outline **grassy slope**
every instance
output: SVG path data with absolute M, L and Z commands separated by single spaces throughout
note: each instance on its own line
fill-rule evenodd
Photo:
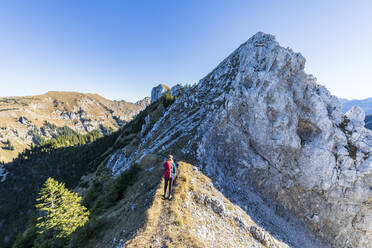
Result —
M 179 169 L 180 173 L 176 181 L 174 189 L 174 197 L 172 201 L 162 199 L 164 182 L 161 178 L 161 162 L 150 173 L 147 169 L 153 167 L 154 158 L 141 164 L 144 181 L 140 181 L 127 191 L 128 198 L 124 198 L 118 209 L 106 214 L 116 221 L 108 224 L 109 229 L 103 239 L 93 247 L 124 247 L 128 248 L 141 247 L 201 247 L 239 247 L 269 247 L 273 245 L 287 247 L 260 229 L 244 211 L 232 203 L 213 187 L 212 181 L 192 165 L 184 162 L 179 162 Z M 257 227 L 258 233 L 266 235 L 266 240 L 257 241 L 258 237 L 251 233 L 251 226 Z M 147 195 L 137 191 L 143 187 L 146 188 Z M 139 229 L 127 232 L 128 225 Z M 131 210 L 130 205 L 139 207 Z
M 0 162 L 9 162 L 11 161 L 19 155 L 24 149 L 28 148 L 28 145 L 26 144 L 14 141 L 12 143 L 14 146 L 14 150 L 9 150 L 6 145 L 1 142 L 0 145 Z

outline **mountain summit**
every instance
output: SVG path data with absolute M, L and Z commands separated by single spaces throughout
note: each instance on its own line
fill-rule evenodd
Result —
M 71 166 L 69 172 L 77 178 L 85 167 L 90 167 L 85 176 L 78 182 L 70 180 L 70 185 L 84 196 L 84 203 L 91 212 L 91 219 L 85 227 L 75 233 L 64 247 L 290 247 L 341 247 L 372 248 L 372 132 L 364 127 L 365 113 L 356 106 L 343 115 L 339 99 L 331 95 L 326 88 L 317 84 L 314 77 L 304 72 L 305 60 L 303 56 L 279 45 L 274 36 L 260 32 L 245 42 L 196 85 L 177 88 L 177 96 L 172 95 L 161 86 L 153 91 L 158 98 L 113 136 L 104 137 L 106 142 L 94 142 L 78 148 L 89 154 L 93 149 L 97 150 L 92 158 L 88 157 L 77 166 Z M 174 156 L 180 172 L 175 184 L 174 202 L 161 200 L 162 186 L 162 166 L 165 157 L 170 154 Z M 25 178 L 19 174 L 22 168 L 32 168 L 21 159 L 18 171 L 10 165 L 5 168 L 9 173 L 5 182 L 9 181 L 22 183 Z M 29 229 L 17 238 L 18 247 L 31 242 L 35 234 L 31 225 Z M 47 178 L 51 172 L 46 165 L 45 175 L 37 174 L 39 180 L 33 185 L 40 185 L 41 178 Z M 3 213 L 4 218 L 9 226 L 13 223 L 8 214 Z M 21 213 L 27 213 L 26 207 L 20 205 Z M 65 180 L 71 177 L 61 174 L 60 179 Z M 9 186 L 10 190 L 16 191 L 19 187 Z M 2 230 L 3 237 L 11 231 Z M 67 165 L 58 166 L 62 171 Z M 36 194 L 36 186 L 31 194 Z M 74 172 L 79 167 L 79 173 Z
M 253 193 L 266 200 L 273 207 L 289 213 L 303 221 L 320 237 L 337 247 L 371 247 L 372 241 L 372 194 L 370 186 L 372 181 L 372 132 L 364 128 L 364 112 L 356 106 L 345 115 L 341 112 L 341 102 L 329 93 L 326 88 L 317 84 L 314 77 L 304 72 L 305 61 L 304 57 L 288 48 L 282 48 L 272 35 L 259 32 L 238 48 L 195 86 L 183 90 L 175 102 L 151 128 L 147 122 L 144 126 L 140 144 L 135 151 L 128 153 L 126 148 L 117 152 L 113 157 L 123 154 L 120 161 L 116 161 L 116 171 L 121 171 L 139 161 L 148 154 L 172 154 L 187 161 L 192 161 L 204 172 L 211 177 L 214 184 L 228 197 L 250 212 L 253 199 L 249 197 Z M 261 218 L 266 228 L 276 230 L 278 223 L 270 224 L 270 219 Z

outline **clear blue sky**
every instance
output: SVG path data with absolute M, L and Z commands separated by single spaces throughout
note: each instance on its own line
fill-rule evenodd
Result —
M 149 95 L 152 87 L 162 82 L 171 86 L 177 83 L 194 83 L 207 74 L 223 59 L 242 43 L 258 31 L 274 34 L 281 44 L 303 54 L 307 60 L 306 71 L 312 74 L 335 95 L 346 98 L 372 98 L 372 1 L 343 1 L 339 0 L 315 1 L 283 1 L 279 0 L 265 1 L 233 0 L 163 1 L 159 0 L 149 1 L 71 1 L 63 0 L 31 1 L 2 0 L 0 4 L 0 96 L 40 94 L 50 90 L 76 91 L 98 93 L 109 99 L 122 99 L 134 101 Z

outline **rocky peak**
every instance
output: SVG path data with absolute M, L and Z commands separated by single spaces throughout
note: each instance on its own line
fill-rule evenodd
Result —
M 122 167 L 141 160 L 148 153 L 173 154 L 183 159 L 194 161 L 213 180 L 229 199 L 233 199 L 247 211 L 261 211 L 251 209 L 252 201 L 245 196 L 254 194 L 280 209 L 305 222 L 309 228 L 320 237 L 337 247 L 372 247 L 372 210 L 371 206 L 372 194 L 370 186 L 372 182 L 372 132 L 359 125 L 363 114 L 358 109 L 354 109 L 345 116 L 341 111 L 341 104 L 337 97 L 332 96 L 326 88 L 316 83 L 316 78 L 304 72 L 305 60 L 303 56 L 279 45 L 274 36 L 259 32 L 238 48 L 195 86 L 186 89 L 180 94 L 175 102 L 153 126 L 151 130 L 143 135 L 141 143 L 135 152 L 125 157 Z M 278 223 L 272 225 L 272 219 L 263 217 L 262 222 L 265 227 L 273 231 L 278 230 Z M 164 88 L 158 87 L 158 92 L 162 92 Z
M 183 88 L 184 87 L 180 84 L 177 84 L 171 88 L 163 84 L 160 84 L 152 89 L 151 96 L 151 103 L 155 102 L 161 98 L 161 96 L 168 92 L 169 92 L 171 96 L 178 96 L 181 92 Z
M 365 117 L 365 113 L 363 109 L 362 108 L 358 106 L 355 106 L 351 108 L 345 115 L 349 120 L 353 120 L 356 123 L 358 123 L 357 126 L 364 126 Z
M 325 87 L 316 84 L 316 79 L 304 72 L 305 59 L 301 55 L 279 45 L 272 35 L 258 33 L 242 45 L 199 84 L 201 92 L 218 92 L 219 96 L 214 94 L 212 101 L 218 102 L 217 110 L 204 116 L 206 126 L 198 129 L 202 139 L 198 144 L 198 159 L 207 171 L 226 187 L 234 185 L 240 190 L 250 184 L 267 199 L 274 199 L 289 210 L 310 224 L 314 230 L 337 246 L 370 247 L 372 225 L 370 219 L 372 214 L 371 205 L 364 203 L 371 200 L 371 191 L 368 185 L 371 181 L 371 166 L 372 134 L 363 127 L 364 115 L 360 109 L 354 108 L 347 115 L 349 122 L 343 124 L 344 116 L 341 111 L 340 101 L 329 93 Z M 369 172 L 362 171 L 358 168 L 369 168 Z M 331 240 L 337 234 L 337 240 Z M 216 109 L 215 105 L 208 108 Z M 233 169 L 228 164 L 234 164 Z M 201 96 L 198 101 L 205 98 Z
M 302 55 L 279 45 L 274 36 L 259 32 L 237 49 L 196 85 L 172 90 L 177 98 L 165 99 L 160 96 L 171 89 L 161 85 L 154 88 L 152 94 L 152 103 L 131 124 L 124 126 L 120 134 L 97 162 L 98 170 L 84 179 L 81 185 L 91 184 L 89 191 L 101 196 L 91 200 L 91 206 L 99 206 L 111 196 L 110 190 L 116 187 L 116 183 L 109 181 L 129 179 L 120 200 L 98 214 L 116 228 L 99 228 L 95 248 L 111 244 L 116 247 L 180 247 L 184 246 L 207 247 L 339 247 L 372 248 L 372 132 L 363 127 L 364 113 L 357 106 L 344 115 L 341 111 L 341 102 L 324 87 L 317 84 L 315 77 L 304 73 L 305 60 Z M 164 155 L 173 154 L 179 165 L 179 175 L 175 184 L 173 201 L 167 203 L 161 199 L 162 189 L 162 166 Z M 3 178 L 7 176 L 6 171 L 0 169 Z M 102 162 L 107 170 L 101 167 Z
M 159 85 L 153 88 L 151 92 L 151 103 L 155 102 L 156 101 L 164 94 L 170 90 L 171 89 L 167 86 L 163 84 L 159 84 Z

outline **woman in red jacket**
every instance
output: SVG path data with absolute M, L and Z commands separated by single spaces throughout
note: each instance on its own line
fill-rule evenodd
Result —
M 163 198 L 166 199 L 166 193 L 168 185 L 169 185 L 168 199 L 171 200 L 172 198 L 172 186 L 173 182 L 176 172 L 176 166 L 174 162 L 173 157 L 174 156 L 170 155 L 169 154 L 168 159 L 163 165 L 164 169 L 164 193 Z

